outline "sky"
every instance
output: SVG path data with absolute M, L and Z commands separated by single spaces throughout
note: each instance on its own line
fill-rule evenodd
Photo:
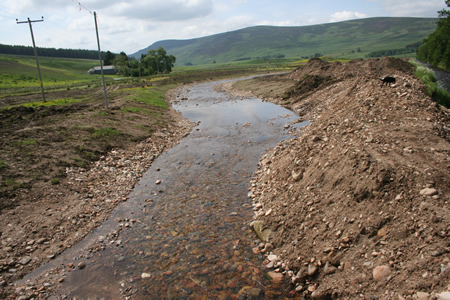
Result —
M 96 12 L 101 51 L 123 52 L 130 55 L 160 40 L 196 38 L 258 25 L 289 26 L 306 26 L 361 18 L 378 17 L 438 17 L 437 11 L 446 8 L 445 0 L 270 0 L 131 0 L 0 0 L 0 44 L 33 46 L 28 23 L 19 24 L 15 21 L 40 20 L 43 16 L 45 21 L 32 23 L 36 46 L 53 48 L 98 50 L 95 28 L 94 13 Z

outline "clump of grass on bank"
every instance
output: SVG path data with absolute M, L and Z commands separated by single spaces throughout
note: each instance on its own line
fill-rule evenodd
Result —
M 446 91 L 442 89 L 437 87 L 437 80 L 432 70 L 414 61 L 410 61 L 416 68 L 415 74 L 426 86 L 428 95 L 432 97 L 436 102 L 450 109 L 450 94 Z
M 60 98 L 62 99 L 58 99 L 44 102 L 43 101 L 31 102 L 22 104 L 22 106 L 29 107 L 49 106 L 68 105 L 70 104 L 82 102 L 82 100 L 70 98 Z

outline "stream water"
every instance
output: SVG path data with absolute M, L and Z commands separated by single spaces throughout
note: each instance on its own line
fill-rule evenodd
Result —
M 174 104 L 175 109 L 181 111 L 184 117 L 200 124 L 176 146 L 156 159 L 129 197 L 128 201 L 119 206 L 107 222 L 89 237 L 56 259 L 54 264 L 66 265 L 69 261 L 76 262 L 83 261 L 87 266 L 68 273 L 57 294 L 79 299 L 122 299 L 128 297 L 135 299 L 225 299 L 238 298 L 245 289 L 253 288 L 252 293 L 264 293 L 267 300 L 287 295 L 286 283 L 276 283 L 267 276 L 268 269 L 262 265 L 263 257 L 251 251 L 259 242 L 248 225 L 253 215 L 251 199 L 247 197 L 250 179 L 262 154 L 282 140 L 288 138 L 284 126 L 297 118 L 291 111 L 255 98 L 249 99 L 233 99 L 227 94 L 213 91 L 214 82 L 201 84 L 190 88 L 183 96 L 189 100 L 181 100 Z M 91 245 L 100 244 L 101 251 Z
M 431 70 L 432 70 L 437 80 L 437 84 L 439 88 L 443 89 L 450 93 L 450 72 L 431 66 L 431 64 L 425 63 L 418 61 Z

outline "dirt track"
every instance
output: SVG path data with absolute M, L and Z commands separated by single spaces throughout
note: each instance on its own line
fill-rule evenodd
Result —
M 312 124 L 300 131 L 298 137 L 280 144 L 261 158 L 259 169 L 253 178 L 251 192 L 255 213 L 253 227 L 265 241 L 255 251 L 265 252 L 267 267 L 276 269 L 292 282 L 292 288 L 315 299 L 350 298 L 361 297 L 367 299 L 424 299 L 447 295 L 439 293 L 449 292 L 450 257 L 449 252 L 449 207 L 450 177 L 449 110 L 437 105 L 424 93 L 422 84 L 412 74 L 412 66 L 403 60 L 384 58 L 380 60 L 355 61 L 344 64 L 311 60 L 308 64 L 285 76 L 262 78 L 235 84 L 235 89 L 252 90 L 255 94 L 292 109 Z M 394 76 L 398 82 L 391 86 L 382 86 L 379 79 L 387 75 Z M 276 85 L 288 86 L 288 92 L 280 94 L 262 87 Z

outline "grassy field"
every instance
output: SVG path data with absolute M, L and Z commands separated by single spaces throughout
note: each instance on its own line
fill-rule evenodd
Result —
M 43 57 L 39 57 L 40 67 L 45 90 L 52 90 L 89 87 L 91 85 L 95 85 L 99 83 L 98 75 L 90 75 L 86 72 L 94 66 L 98 65 L 98 61 L 94 60 Z M 31 56 L 0 55 L 0 97 L 17 93 L 40 92 L 40 83 L 35 58 Z M 112 81 L 113 77 L 108 80 Z

